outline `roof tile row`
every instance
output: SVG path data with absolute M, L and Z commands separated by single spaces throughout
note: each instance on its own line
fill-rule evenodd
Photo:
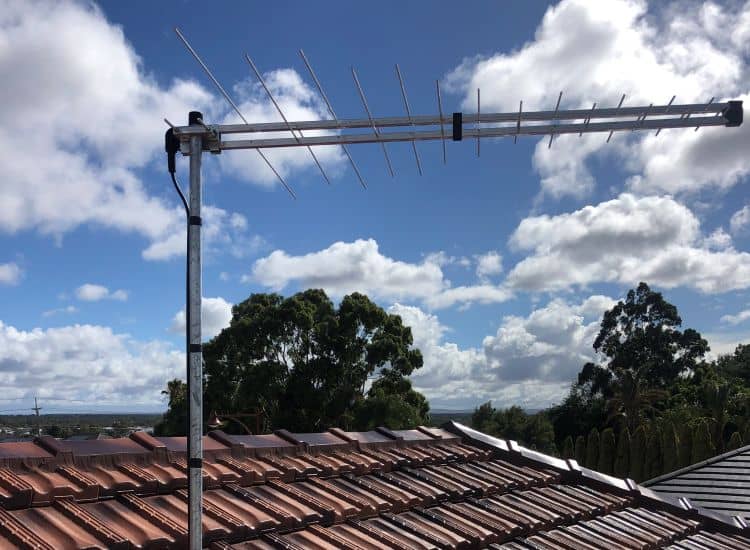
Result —
M 750 548 L 750 539 L 742 525 L 701 515 L 684 504 L 661 500 L 627 480 L 611 478 L 454 424 L 450 430 L 427 429 L 354 433 L 334 429 L 322 434 L 295 434 L 283 431 L 261 436 L 235 436 L 213 431 L 205 442 L 204 543 L 218 549 L 285 548 L 534 548 L 555 549 L 654 548 L 669 545 L 679 548 Z M 41 437 L 32 448 L 0 445 L 0 547 L 47 548 L 139 548 L 184 547 L 187 537 L 185 438 L 156 438 L 140 432 L 128 438 L 90 442 L 61 442 Z

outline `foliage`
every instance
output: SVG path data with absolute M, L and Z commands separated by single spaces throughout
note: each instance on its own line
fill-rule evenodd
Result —
M 646 386 L 663 389 L 674 383 L 679 375 L 689 372 L 695 364 L 709 349 L 707 342 L 694 329 L 678 330 L 682 323 L 675 306 L 666 301 L 659 292 L 652 291 L 646 283 L 641 282 L 636 289 L 629 291 L 625 299 L 604 314 L 599 333 L 594 343 L 595 351 L 607 357 L 608 362 L 598 369 L 607 369 L 613 381 L 622 380 L 627 372 L 638 380 L 642 379 Z M 586 379 L 595 379 L 601 373 L 594 368 Z
M 735 431 L 732 434 L 726 446 L 726 451 L 732 451 L 741 448 L 743 445 L 743 441 L 741 437 L 739 432 Z
M 516 405 L 506 409 L 495 409 L 489 401 L 479 406 L 472 415 L 472 427 L 483 432 L 503 438 L 514 440 L 527 447 L 547 453 L 555 453 L 554 428 L 545 414 L 541 413 L 529 415 Z
M 732 355 L 728 355 L 720 356 L 716 363 L 716 369 L 719 374 L 728 379 L 736 379 L 740 381 L 746 386 L 750 386 L 750 345 L 739 344 Z
M 179 379 L 173 379 L 167 383 L 167 389 L 161 391 L 162 394 L 167 396 L 168 400 L 168 411 L 164 416 L 161 422 L 155 425 L 154 430 L 155 435 L 159 436 L 172 435 L 178 435 L 182 436 L 187 435 L 188 427 L 188 423 L 187 384 Z
M 678 440 L 678 468 L 683 468 L 689 466 L 692 462 L 692 441 L 693 427 L 688 423 L 686 422 L 680 425 Z
M 612 428 L 607 428 L 601 432 L 600 450 L 599 453 L 597 469 L 599 471 L 606 474 L 612 474 L 613 472 L 616 450 L 616 445 L 614 432 Z
M 425 397 L 413 389 L 409 380 L 402 377 L 383 377 L 376 381 L 369 390 L 366 398 L 359 401 L 353 412 L 356 427 L 362 430 L 368 430 L 380 426 L 387 426 L 392 429 L 400 429 L 411 428 L 429 423 L 429 405 Z
M 586 440 L 596 428 L 601 435 L 596 465 L 606 472 L 610 457 L 602 457 L 605 447 L 610 450 L 611 438 L 605 445 L 604 434 L 610 429 L 614 430 L 617 447 L 612 468 L 617 475 L 628 476 L 640 481 L 698 462 L 750 438 L 750 345 L 739 345 L 733 354 L 721 356 L 715 361 L 704 360 L 708 345 L 698 332 L 689 328 L 682 329 L 682 321 L 676 307 L 642 282 L 604 315 L 594 345 L 599 361 L 584 364 L 564 400 L 547 411 L 553 424 L 557 443 L 562 444 L 569 436 L 577 443 L 573 452 L 589 467 L 594 452 Z
M 600 427 L 605 425 L 607 417 L 606 408 L 606 400 L 598 396 L 592 396 L 575 384 L 561 403 L 548 409 L 547 415 L 553 425 L 556 441 L 560 446 L 566 437 L 570 436 L 575 439 L 578 435 L 586 435 L 593 426 Z
M 678 469 L 679 465 L 678 450 L 678 439 L 674 425 L 670 422 L 664 422 L 661 429 L 661 443 L 662 467 L 659 472 L 654 474 L 654 477 L 667 472 L 671 472 Z
M 714 456 L 715 450 L 707 421 L 700 421 L 695 427 L 693 435 L 693 442 L 691 456 L 691 463 L 695 463 L 703 461 Z
M 567 436 L 564 440 L 561 455 L 562 459 L 571 459 L 575 458 L 575 449 L 573 440 L 571 436 Z
M 642 481 L 646 479 L 646 475 L 644 471 L 645 459 L 648 435 L 645 424 L 641 424 L 636 429 L 633 435 L 630 457 L 630 477 L 637 481 Z
M 661 446 L 662 438 L 662 431 L 658 425 L 649 430 L 643 468 L 643 475 L 646 480 L 657 476 L 661 474 L 663 470 L 663 458 Z
M 600 435 L 597 428 L 592 428 L 588 435 L 586 445 L 585 466 L 595 470 L 598 466 L 600 446 Z
M 621 478 L 629 477 L 630 473 L 630 452 L 631 442 L 630 433 L 627 427 L 626 427 L 620 432 L 617 443 L 616 456 L 613 470 L 615 475 Z
M 364 428 L 381 421 L 394 427 L 428 422 L 428 402 L 412 388 L 406 377 L 424 364 L 421 352 L 413 347 L 412 333 L 399 316 L 389 314 L 362 294 L 356 293 L 345 296 L 337 309 L 323 290 L 310 289 L 285 298 L 277 294 L 255 294 L 233 307 L 230 325 L 203 347 L 205 360 L 204 411 L 205 418 L 213 411 L 224 413 L 262 413 L 265 430 L 282 427 L 294 431 L 319 431 L 338 425 L 346 429 Z M 183 423 L 184 404 L 176 393 L 160 429 L 165 433 L 178 433 Z M 365 394 L 367 382 L 374 377 L 374 382 Z
M 576 439 L 575 444 L 575 458 L 576 462 L 580 465 L 585 465 L 586 449 L 586 440 L 583 435 L 579 435 Z

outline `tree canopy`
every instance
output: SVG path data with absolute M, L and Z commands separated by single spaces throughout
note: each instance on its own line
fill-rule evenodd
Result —
M 337 308 L 322 289 L 310 289 L 285 298 L 277 294 L 254 294 L 234 307 L 230 325 L 204 346 L 205 403 L 203 412 L 206 416 L 212 411 L 223 413 L 260 412 L 266 429 L 283 427 L 292 431 L 321 431 L 333 426 L 356 428 L 385 424 L 394 429 L 427 422 L 429 407 L 426 399 L 412 388 L 408 376 L 423 365 L 422 353 L 413 347 L 412 333 L 399 316 L 389 314 L 364 295 L 357 293 L 345 296 Z
M 598 334 L 593 345 L 594 350 L 607 358 L 604 365 L 586 365 L 579 377 L 579 384 L 591 384 L 593 390 L 603 392 L 612 391 L 608 385 L 622 381 L 629 375 L 630 383 L 643 382 L 647 387 L 665 388 L 676 381 L 678 376 L 689 372 L 709 350 L 708 342 L 694 329 L 679 330 L 682 321 L 675 306 L 664 299 L 661 293 L 653 291 L 642 281 L 636 289 L 631 289 L 625 298 L 604 314 Z

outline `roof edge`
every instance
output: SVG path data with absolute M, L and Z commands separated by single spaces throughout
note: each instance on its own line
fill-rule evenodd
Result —
M 609 485 L 617 491 L 635 496 L 639 501 L 650 501 L 657 506 L 665 507 L 677 515 L 689 519 L 701 519 L 710 527 L 726 533 L 735 534 L 750 535 L 750 527 L 741 516 L 731 516 L 696 507 L 687 498 L 671 499 L 655 492 L 647 487 L 638 484 L 630 479 L 622 479 L 587 468 L 579 466 L 575 460 L 564 460 L 520 446 L 514 441 L 497 438 L 471 428 L 455 421 L 449 421 L 442 425 L 443 429 L 464 437 L 480 447 L 489 447 L 505 453 L 520 455 L 524 458 L 546 468 L 552 468 L 568 475 L 577 475 L 585 483 Z

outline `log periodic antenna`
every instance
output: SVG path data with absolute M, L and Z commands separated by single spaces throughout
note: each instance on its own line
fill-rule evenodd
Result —
M 405 110 L 409 119 L 412 129 L 416 129 L 412 121 L 412 117 L 403 79 L 398 63 L 395 67 L 396 74 L 399 81 L 401 93 L 404 104 Z M 412 147 L 419 174 L 421 177 L 423 174 L 419 156 L 416 145 L 416 141 L 412 140 Z
M 274 97 L 254 63 L 246 52 L 245 58 L 271 101 L 284 122 L 289 126 L 288 120 Z M 310 146 L 306 147 L 326 182 L 330 185 L 331 182 L 314 152 Z M 290 133 L 296 138 L 297 136 L 294 130 L 293 131 L 290 126 Z M 298 131 L 300 137 L 304 137 L 303 131 Z
M 385 145 L 389 142 L 411 142 L 421 172 L 421 164 L 416 149 L 416 141 L 440 140 L 443 147 L 443 161 L 446 162 L 446 124 L 451 122 L 444 116 L 439 80 L 436 84 L 438 115 L 413 115 L 409 106 L 402 77 L 397 67 L 407 116 L 373 118 L 354 68 L 352 74 L 367 114 L 364 119 L 338 119 L 304 53 L 300 53 L 333 119 L 308 121 L 289 121 L 274 102 L 284 122 L 249 123 L 178 29 L 177 34 L 242 120 L 243 124 L 206 125 L 202 113 L 190 112 L 187 126 L 174 126 L 167 130 L 166 141 L 170 171 L 174 174 L 174 156 L 178 150 L 190 159 L 190 195 L 188 241 L 188 308 L 190 321 L 187 325 L 188 380 L 194 381 L 189 393 L 188 540 L 189 550 L 199 550 L 203 547 L 202 524 L 202 415 L 203 397 L 200 389 L 202 377 L 200 254 L 201 162 L 203 150 L 217 153 L 239 149 L 255 149 L 274 170 L 260 149 L 337 145 L 343 148 L 363 187 L 365 183 L 347 148 L 348 144 L 380 143 L 390 171 L 394 173 Z M 452 141 L 477 138 L 477 155 L 481 138 L 513 137 L 516 143 L 519 136 L 550 136 L 550 146 L 554 137 L 561 134 L 608 133 L 607 143 L 615 132 L 625 132 L 712 126 L 740 127 L 743 120 L 742 101 L 734 100 L 715 104 L 713 97 L 708 103 L 674 105 L 674 96 L 667 105 L 623 107 L 624 94 L 617 107 L 565 110 L 559 109 L 562 92 L 553 111 L 524 111 L 522 101 L 517 112 L 501 113 L 481 113 L 480 94 L 477 89 L 477 114 L 452 113 Z M 326 130 L 331 132 L 321 135 L 303 135 L 307 130 Z M 273 136 L 280 133 L 292 133 L 292 138 Z M 275 170 L 275 174 L 289 192 L 293 193 Z
M 337 122 L 337 117 L 329 100 L 322 87 L 322 86 L 303 51 L 300 48 L 299 53 L 319 92 L 326 105 L 327 108 L 332 119 Z M 345 144 L 340 144 L 349 161 L 363 188 L 367 190 L 367 186 L 358 168 Z
M 212 72 L 188 41 L 179 28 L 174 28 L 177 35 L 194 58 L 198 62 L 222 95 L 238 115 L 243 122 L 247 124 L 247 120 L 242 113 L 239 108 L 231 98 L 224 88 L 215 77 Z M 293 199 L 296 199 L 296 194 L 273 166 L 265 155 L 260 149 L 256 149 L 259 155 L 268 167 L 274 174 Z
M 354 67 L 351 67 L 351 72 L 360 97 L 366 112 L 376 138 L 380 136 L 379 130 L 374 121 L 361 85 Z M 395 177 L 395 175 L 390 158 L 387 151 L 386 146 L 384 141 L 380 141 L 383 153 L 386 161 L 387 167 L 390 173 L 391 177 Z

